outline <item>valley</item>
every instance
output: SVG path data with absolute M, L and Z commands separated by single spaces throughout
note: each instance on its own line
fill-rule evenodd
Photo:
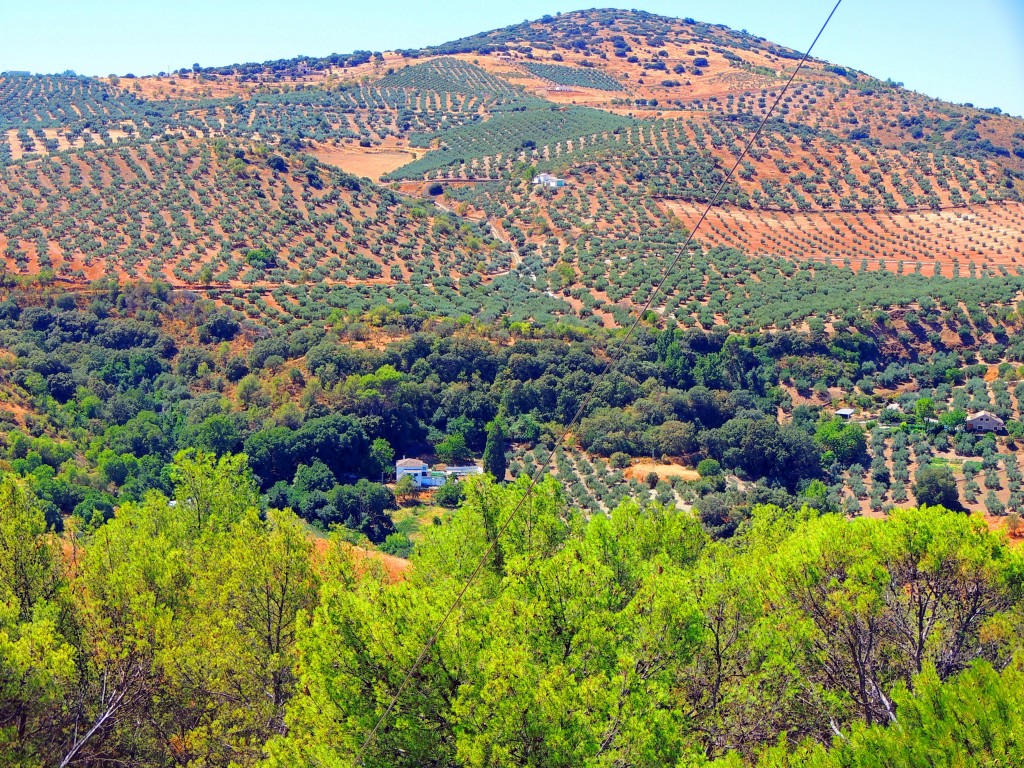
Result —
M 1019 764 L 1024 498 L 1024 118 L 932 98 L 846 66 L 802 54 L 741 30 L 636 11 L 597 9 L 562 13 L 423 48 L 190 67 L 146 76 L 0 73 L 0 764 L 18 766 L 602 766 L 846 768 L 928 753 L 930 765 Z

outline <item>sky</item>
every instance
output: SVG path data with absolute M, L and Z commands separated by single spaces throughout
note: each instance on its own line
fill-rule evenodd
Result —
M 631 0 L 624 4 L 565 0 L 518 0 L 514 3 L 467 0 L 428 2 L 421 0 L 244 0 L 35 0 L 28 2 L 0 1 L 0 29 L 5 30 L 0 52 L 0 69 L 58 72 L 71 69 L 83 75 L 148 74 L 199 64 L 207 66 L 363 50 L 413 48 L 438 43 L 528 19 L 588 7 L 634 7 L 660 14 L 728 25 L 802 51 L 809 45 L 836 0 L 690 0 L 686 2 Z M 905 83 L 907 87 L 948 101 L 1000 108 L 1014 115 L 1024 115 L 1024 0 L 845 0 L 814 52 L 816 57 Z

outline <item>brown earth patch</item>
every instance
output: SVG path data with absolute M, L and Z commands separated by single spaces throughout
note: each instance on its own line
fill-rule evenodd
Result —
M 644 481 L 651 472 L 656 473 L 661 481 L 676 477 L 679 477 L 686 481 L 695 481 L 700 479 L 700 475 L 695 470 L 674 464 L 659 464 L 652 462 L 637 462 L 625 470 L 626 477 L 640 481 Z
M 379 183 L 381 177 L 416 159 L 417 153 L 393 143 L 377 147 L 364 148 L 357 145 L 346 145 L 334 146 L 326 144 L 315 145 L 311 153 L 322 162 L 336 166 L 347 172 L 360 177 L 365 177 Z
M 568 91 L 555 90 L 549 87 L 536 89 L 535 94 L 539 97 L 555 103 L 568 105 L 579 104 L 584 104 L 588 106 L 601 108 L 612 107 L 609 94 L 613 92 L 581 88 Z M 622 97 L 623 93 L 616 93 L 615 97 Z
M 350 550 L 357 565 L 368 560 L 378 562 L 383 565 L 392 583 L 403 580 L 406 574 L 412 567 L 411 563 L 407 560 L 377 551 L 343 543 L 340 546 Z M 333 545 L 329 539 L 319 538 L 314 539 L 316 552 L 320 555 L 326 554 Z
M 248 97 L 255 89 L 255 83 L 241 83 L 236 76 L 199 77 L 193 74 L 185 75 L 139 77 L 134 79 L 119 78 L 117 87 L 137 97 L 148 100 L 161 100 L 165 98 L 183 99 L 222 98 L 237 96 Z M 103 81 L 109 83 L 109 78 L 99 78 Z
M 995 531 L 1002 531 L 1006 533 L 1009 544 L 1013 547 L 1019 547 L 1024 545 L 1024 525 L 1014 533 L 1010 533 L 1008 527 L 1009 516 L 997 516 L 985 514 L 983 516 L 986 523 L 990 530 Z

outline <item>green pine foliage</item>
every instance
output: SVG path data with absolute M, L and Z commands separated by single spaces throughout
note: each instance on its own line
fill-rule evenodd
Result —
M 958 766 L 1008 766 L 1020 764 L 1024 758 L 1024 730 L 1021 665 L 1017 660 L 1001 672 L 983 661 L 943 683 L 931 665 L 913 680 L 913 693 L 906 686 L 897 686 L 892 695 L 892 705 L 897 715 L 890 725 L 858 725 L 835 740 L 831 749 L 819 744 L 802 744 L 791 752 L 785 748 L 770 749 L 756 761 L 757 768 L 849 768 L 872 765 L 900 768 L 954 768 Z M 715 763 L 716 768 L 738 768 L 745 763 L 736 757 Z
M 454 766 L 530 764 L 844 767 L 867 765 L 1013 765 L 1020 757 L 1021 556 L 979 519 L 933 507 L 893 512 L 886 520 L 848 519 L 810 509 L 757 505 L 731 542 L 714 542 L 690 512 L 628 501 L 589 520 L 569 505 L 555 480 L 543 480 L 524 505 L 527 478 L 502 487 L 485 477 L 466 480 L 462 505 L 413 544 L 405 532 L 389 535 L 383 549 L 412 558 L 412 569 L 400 579 L 335 534 L 321 546 L 291 511 L 260 510 L 258 487 L 242 456 L 178 455 L 171 468 L 173 500 L 157 492 L 123 506 L 108 523 L 60 539 L 46 527 L 39 503 L 23 482 L 7 474 L 0 483 L 0 752 L 4 765 L 106 762 L 262 765 L 350 765 L 427 639 L 490 543 L 492 556 L 362 757 L 364 765 L 416 766 L 435 760 Z M 501 539 L 495 533 L 518 506 Z
M 506 454 L 506 431 L 503 419 L 500 415 L 487 425 L 487 437 L 483 454 L 483 471 L 499 482 L 504 482 L 508 466 Z

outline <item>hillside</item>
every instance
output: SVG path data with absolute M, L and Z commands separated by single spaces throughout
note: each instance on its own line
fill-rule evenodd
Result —
M 227 66 L 146 78 L 6 77 L 1 82 L 4 222 L 0 234 L 8 271 L 26 275 L 50 268 L 62 279 L 88 281 L 101 273 L 167 279 L 172 285 L 293 290 L 311 277 L 323 283 L 421 283 L 430 269 L 444 268 L 457 281 L 476 273 L 485 283 L 512 267 L 522 292 L 544 290 L 539 273 L 561 265 L 557 287 L 620 305 L 639 284 L 608 290 L 624 279 L 610 270 L 601 278 L 576 243 L 640 239 L 640 250 L 662 251 L 666 222 L 691 227 L 799 56 L 760 38 L 716 26 L 636 12 L 592 11 L 549 17 L 421 50 Z M 1022 265 L 1024 122 L 1002 115 L 940 102 L 834 63 L 811 60 L 718 203 L 697 242 L 743 252 L 850 268 L 948 276 L 1017 275 Z M 331 164 L 420 196 L 439 182 L 443 209 L 463 211 L 472 234 L 435 246 L 454 250 L 446 264 L 423 256 L 424 238 L 434 237 L 433 207 L 414 201 L 405 209 L 428 215 L 421 227 L 409 227 L 404 213 L 375 210 L 376 223 L 339 249 L 340 233 L 324 216 L 351 217 L 360 231 L 360 212 L 321 210 L 335 201 Z M 553 194 L 538 195 L 524 182 L 541 170 L 568 177 L 571 184 Z M 263 245 L 275 252 L 275 269 L 263 275 L 239 263 L 247 250 Z M 117 234 L 95 232 L 107 219 L 102 200 L 115 187 L 128 214 L 114 217 Z M 263 196 L 230 236 L 221 227 L 247 195 Z M 131 196 L 140 179 L 162 182 L 159 196 L 147 199 L 148 216 Z M 82 214 L 89 227 L 71 237 L 60 221 L 67 213 Z M 152 214 L 184 203 L 191 196 L 191 208 L 161 223 Z M 299 219 L 287 226 L 283 212 L 295 197 Z M 282 159 L 280 172 L 266 167 L 268 152 Z M 561 311 L 580 315 L 577 295 Z M 255 234 L 269 230 L 277 234 L 264 245 Z M 382 194 L 367 181 L 363 195 Z M 38 158 L 61 156 L 56 166 Z M 233 158 L 235 172 L 220 171 Z
M 250 339 L 369 322 L 392 342 L 413 328 L 448 318 L 467 325 L 543 328 L 562 322 L 583 338 L 625 326 L 674 258 L 799 58 L 799 53 L 727 28 L 633 11 L 594 10 L 543 18 L 428 48 L 189 69 L 152 77 L 6 76 L 0 79 L 0 251 L 7 285 L 51 285 L 88 302 L 98 280 L 153 283 L 174 304 L 204 297 L 245 324 Z M 644 323 L 652 332 L 870 334 L 880 353 L 862 369 L 811 375 L 817 409 L 886 390 L 880 372 L 946 354 L 957 355 L 954 367 L 1016 363 L 1024 249 L 1024 120 L 941 102 L 838 64 L 811 59 L 724 190 Z M 566 185 L 549 190 L 530 183 L 542 171 L 560 176 Z M 787 397 L 798 404 L 807 392 L 798 375 Z M 787 378 L 775 369 L 766 375 L 783 388 Z M 952 407 L 953 392 L 931 393 Z
M 509 268 L 509 251 L 474 223 L 398 201 L 394 194 L 317 162 L 313 156 L 292 155 L 290 163 L 261 144 L 249 152 L 230 150 L 222 139 L 215 143 L 172 141 L 107 148 L 5 169 L 1 180 L 6 226 L 0 242 L 15 272 L 34 274 L 45 268 L 66 279 L 94 280 L 101 276 L 165 281 L 174 286 L 207 284 L 258 289 L 282 283 L 423 282 L 443 266 L 452 278 Z M 397 245 L 402 234 L 414 235 L 413 247 Z
M 1024 119 L 933 99 L 839 64 L 811 58 L 728 180 L 801 54 L 742 31 L 637 11 L 593 10 L 549 16 L 426 48 L 188 68 L 152 76 L 0 75 L 0 765 L 287 768 L 298 765 L 402 767 L 845 768 L 854 765 L 1020 765 L 1024 599 Z M 475 463 L 483 473 L 421 488 L 401 458 L 429 465 L 421 481 Z

